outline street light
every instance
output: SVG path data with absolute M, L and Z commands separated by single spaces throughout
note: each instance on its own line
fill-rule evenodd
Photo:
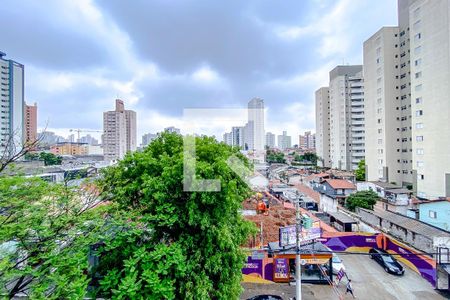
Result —
M 300 244 L 300 236 L 302 228 L 302 217 L 300 211 L 300 198 L 295 201 L 296 207 L 296 264 L 295 268 L 296 278 L 296 300 L 301 300 L 301 265 Z

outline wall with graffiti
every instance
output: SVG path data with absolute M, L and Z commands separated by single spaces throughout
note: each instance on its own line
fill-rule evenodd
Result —
M 383 249 L 392 254 L 397 254 L 396 258 L 411 269 L 419 274 L 433 285 L 436 288 L 436 261 L 429 257 L 421 254 L 412 248 L 401 243 L 380 233 L 373 234 L 369 233 L 339 232 L 324 232 L 321 239 L 316 239 L 334 251 L 363 252 L 367 252 L 372 248 L 377 247 Z M 273 280 L 273 258 L 267 258 L 267 253 L 264 258 L 248 256 L 247 261 L 242 271 L 243 274 L 252 275 L 269 280 Z
M 411 269 L 419 274 L 428 281 L 435 287 L 436 285 L 436 261 L 427 256 L 420 254 L 412 248 L 401 243 L 394 239 L 388 237 L 381 233 L 372 234 L 370 233 L 324 233 L 323 237 L 319 240 L 324 244 L 334 251 L 343 251 L 368 252 L 371 248 L 376 247 L 383 249 L 392 254 L 398 254 L 395 257 Z

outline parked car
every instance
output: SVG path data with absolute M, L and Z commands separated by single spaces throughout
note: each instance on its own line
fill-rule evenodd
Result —
M 404 273 L 404 269 L 403 267 L 397 260 L 384 250 L 376 248 L 369 249 L 370 257 L 373 259 L 381 265 L 387 273 L 389 273 L 399 275 L 403 275 Z
M 283 298 L 277 295 L 259 295 L 246 299 L 249 300 L 283 300 Z
M 342 261 L 336 253 L 333 253 L 332 260 L 332 264 L 333 274 L 337 274 L 342 268 L 345 272 L 345 267 Z

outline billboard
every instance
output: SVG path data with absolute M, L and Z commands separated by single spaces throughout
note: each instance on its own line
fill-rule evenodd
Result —
M 284 247 L 296 244 L 296 226 L 294 225 L 284 227 L 280 227 L 279 232 L 279 243 L 280 247 Z M 320 221 L 314 221 L 309 229 L 302 228 L 299 238 L 300 243 L 308 242 L 321 237 Z
M 283 247 L 296 244 L 296 226 L 294 225 L 290 226 L 284 227 L 280 227 L 279 232 L 279 239 L 280 247 Z

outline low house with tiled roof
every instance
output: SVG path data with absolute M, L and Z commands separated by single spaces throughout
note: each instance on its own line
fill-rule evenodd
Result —
M 348 196 L 356 191 L 356 187 L 351 181 L 340 179 L 326 179 L 320 184 L 315 187 L 314 190 L 320 193 L 320 201 L 319 206 L 323 211 L 328 212 L 336 212 L 338 206 L 345 206 L 345 200 Z
M 304 182 L 310 187 L 313 189 L 323 183 L 326 179 L 331 179 L 330 174 L 326 173 L 322 172 L 324 173 L 312 174 L 305 178 Z

